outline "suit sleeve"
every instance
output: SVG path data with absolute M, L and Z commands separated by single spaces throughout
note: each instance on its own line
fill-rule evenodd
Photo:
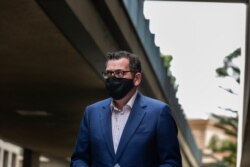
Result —
M 88 109 L 86 109 L 83 115 L 84 115 L 81 122 L 79 131 L 75 146 L 73 153 L 71 157 L 71 162 L 70 167 L 87 167 L 91 166 L 90 164 L 91 160 L 90 145 L 89 139 L 88 120 Z
M 166 105 L 162 110 L 160 114 L 157 126 L 157 144 L 159 157 L 160 167 L 180 167 L 182 166 L 180 150 L 179 144 L 177 136 L 178 132 L 176 124 L 174 119 L 171 114 L 170 108 Z

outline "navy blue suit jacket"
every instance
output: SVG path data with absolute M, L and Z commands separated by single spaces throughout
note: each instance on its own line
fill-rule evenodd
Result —
M 87 107 L 84 114 L 73 154 L 71 158 L 71 167 L 86 167 L 90 166 L 95 167 L 113 167 L 118 164 L 122 167 L 181 167 L 181 158 L 179 144 L 177 137 L 177 128 L 168 105 L 160 101 L 142 95 L 138 93 L 134 104 L 120 140 L 120 141 L 116 154 L 114 151 L 112 136 L 111 113 L 110 105 L 111 101 L 111 98 L 98 102 Z

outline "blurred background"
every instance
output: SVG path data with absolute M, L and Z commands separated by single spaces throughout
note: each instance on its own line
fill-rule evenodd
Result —
M 250 87 L 249 76 L 249 43 L 248 22 L 249 5 L 247 0 L 220 0 L 203 3 L 184 1 L 102 0 L 21 0 L 17 1 L 0 1 L 0 139 L 0 167 L 60 167 L 69 166 L 70 158 L 84 109 L 88 104 L 107 97 L 101 73 L 104 69 L 106 51 L 126 50 L 136 54 L 141 58 L 144 76 L 143 83 L 140 89 L 142 93 L 169 103 L 179 130 L 178 136 L 180 143 L 183 162 L 183 167 L 218 166 L 246 166 L 250 163 L 248 159 L 250 147 L 249 100 Z M 204 71 L 205 67 L 209 67 L 209 71 Z

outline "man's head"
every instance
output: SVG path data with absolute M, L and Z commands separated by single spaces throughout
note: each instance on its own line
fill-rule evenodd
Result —
M 106 56 L 107 60 L 106 65 L 109 60 L 117 60 L 123 58 L 128 59 L 129 61 L 129 67 L 131 71 L 136 72 L 140 72 L 141 74 L 141 63 L 138 57 L 134 54 L 130 53 L 126 51 L 119 51 L 115 52 L 108 52 Z
M 141 64 L 139 58 L 135 55 L 131 53 L 124 51 L 118 51 L 116 52 L 109 52 L 107 55 L 106 67 L 105 71 L 103 75 L 106 80 L 106 87 L 110 94 L 113 98 L 118 100 L 131 93 L 132 94 L 137 88 L 140 85 L 141 81 Z

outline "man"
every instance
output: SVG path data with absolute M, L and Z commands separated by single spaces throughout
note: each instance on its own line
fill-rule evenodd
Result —
M 125 51 L 117 51 L 119 52 L 107 53 L 106 69 L 103 73 L 105 84 L 111 98 L 106 99 L 88 106 L 85 111 L 81 124 L 79 133 L 76 144 L 75 149 L 71 158 L 71 167 L 89 167 L 87 166 L 97 167 L 181 167 L 181 158 L 177 134 L 177 128 L 168 105 L 162 102 L 142 95 L 138 90 L 140 84 L 142 79 L 141 64 L 137 56 Z

